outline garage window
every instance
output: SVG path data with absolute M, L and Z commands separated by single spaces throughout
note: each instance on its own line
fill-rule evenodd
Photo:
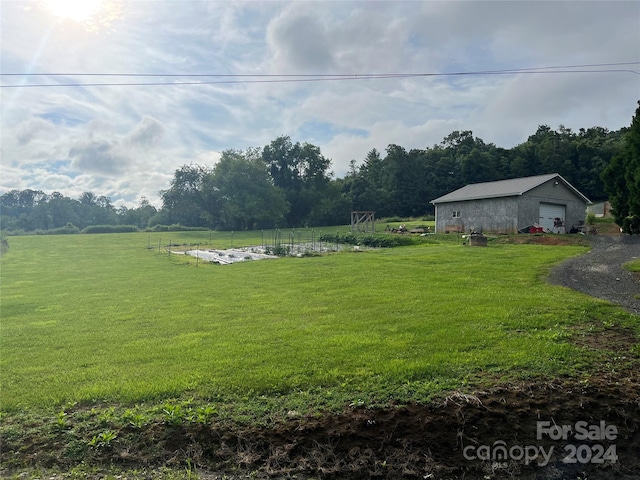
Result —
M 452 214 L 452 218 L 459 218 L 460 216 L 460 211 L 453 211 Z

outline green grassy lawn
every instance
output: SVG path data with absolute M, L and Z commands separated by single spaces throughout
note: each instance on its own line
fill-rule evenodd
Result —
M 165 232 L 120 234 L 10 237 L 10 250 L 1 258 L 1 404 L 5 413 L 28 407 L 51 407 L 69 402 L 130 404 L 174 398 L 220 399 L 285 396 L 304 392 L 307 403 L 339 403 L 349 399 L 376 402 L 423 400 L 444 389 L 459 388 L 471 377 L 487 372 L 526 377 L 576 372 L 589 358 L 567 341 L 567 327 L 581 322 L 625 320 L 629 316 L 603 302 L 545 282 L 544 276 L 552 264 L 587 250 L 582 247 L 555 247 L 531 245 L 493 245 L 487 248 L 471 248 L 449 243 L 244 263 L 224 266 L 199 263 L 182 256 L 169 256 L 158 244 L 209 243 L 221 247 L 260 244 L 263 233 Z
M 640 276 L 640 260 L 635 260 L 625 263 L 623 266 L 628 270 L 635 273 L 635 274 Z M 635 295 L 635 298 L 640 298 L 640 295 Z
M 635 272 L 640 272 L 640 260 L 634 260 L 636 261 L 631 261 L 624 264 L 625 268 L 626 268 L 630 271 Z

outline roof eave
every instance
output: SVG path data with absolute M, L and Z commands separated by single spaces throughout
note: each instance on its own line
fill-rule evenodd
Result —
M 517 196 L 522 196 L 523 193 L 506 193 L 504 194 L 491 195 L 481 196 L 469 197 L 447 200 L 440 200 L 440 197 L 431 201 L 432 204 L 461 202 L 485 199 L 498 198 L 512 197 Z

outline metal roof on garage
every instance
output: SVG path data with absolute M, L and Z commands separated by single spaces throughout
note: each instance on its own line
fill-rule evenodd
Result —
M 587 203 L 590 203 L 589 199 L 582 194 L 558 173 L 512 179 L 466 185 L 466 186 L 431 201 L 432 204 L 445 203 L 460 201 L 494 198 L 498 197 L 519 196 L 555 178 L 564 184 L 578 196 Z

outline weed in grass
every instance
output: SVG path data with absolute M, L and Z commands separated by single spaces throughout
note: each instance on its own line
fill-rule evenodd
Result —
M 165 403 L 162 410 L 163 414 L 164 421 L 172 425 L 180 425 L 184 421 L 186 417 L 186 413 L 183 409 L 181 405 L 176 405 L 169 403 Z
M 217 413 L 217 409 L 210 405 L 199 407 L 196 410 L 194 421 L 201 424 L 205 424 Z
M 113 424 L 117 418 L 115 412 L 115 407 L 109 407 L 102 410 L 98 415 L 98 419 L 102 426 L 107 426 Z
M 108 430 L 93 436 L 91 440 L 88 443 L 89 446 L 98 449 L 105 449 L 111 447 L 113 442 L 118 436 L 116 432 Z
M 187 464 L 185 467 L 186 480 L 197 480 L 198 476 L 196 472 L 195 465 L 193 465 L 190 459 L 187 459 Z
M 63 410 L 59 412 L 58 412 L 55 417 L 55 424 L 58 429 L 62 429 L 66 428 L 67 424 L 67 413 Z
M 123 419 L 131 425 L 139 429 L 147 425 L 150 420 L 147 416 L 140 412 L 136 412 L 130 409 L 126 409 L 123 415 Z
M 18 473 L 8 478 L 8 480 L 41 480 L 45 479 L 54 480 L 58 479 L 73 480 L 99 479 L 105 480 L 197 480 L 201 478 L 193 464 L 188 464 L 186 468 L 175 468 L 163 467 L 155 469 L 121 469 L 111 466 L 106 469 L 81 463 L 66 471 L 62 472 L 57 469 L 40 469 L 36 468 Z M 226 476 L 222 478 L 230 478 Z

